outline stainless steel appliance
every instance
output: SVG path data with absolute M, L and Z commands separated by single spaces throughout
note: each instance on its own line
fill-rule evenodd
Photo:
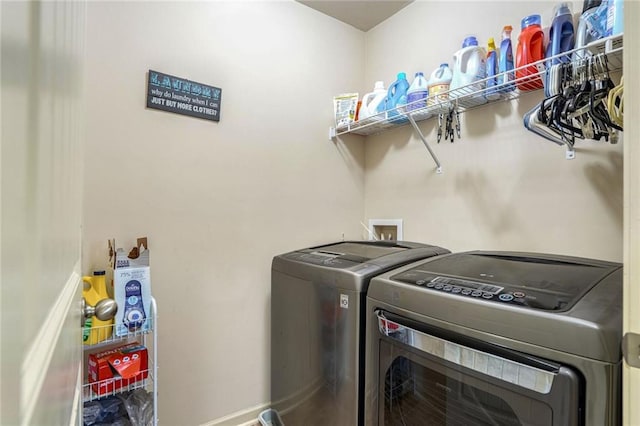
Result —
M 374 278 L 370 284 L 367 300 L 367 345 L 365 403 L 365 424 L 370 425 L 474 425 L 607 426 L 620 424 L 621 402 L 622 268 L 620 264 L 588 259 L 538 254 L 478 251 L 451 254 L 411 264 Z
M 362 402 L 361 397 L 364 384 L 364 309 L 366 293 L 370 279 L 376 275 L 410 262 L 450 252 L 440 247 L 414 243 L 389 241 L 350 241 L 304 249 L 276 256 L 272 264 L 271 323 L 271 405 L 281 416 L 287 426 L 311 426 L 315 425 L 352 426 L 363 424 Z

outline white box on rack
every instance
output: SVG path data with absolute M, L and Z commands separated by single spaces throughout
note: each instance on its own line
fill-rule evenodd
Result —
M 143 248 L 138 257 L 134 259 L 129 258 L 120 248 L 117 252 L 114 273 L 114 296 L 118 309 L 115 319 L 115 331 L 117 336 L 124 336 L 132 333 L 148 331 L 151 327 L 150 311 L 151 307 L 151 285 L 149 261 L 149 250 Z

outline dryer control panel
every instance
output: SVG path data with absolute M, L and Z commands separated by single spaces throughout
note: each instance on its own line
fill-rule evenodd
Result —
M 569 304 L 569 298 L 558 294 L 554 294 L 534 289 L 524 289 L 519 286 L 493 283 L 433 274 L 428 272 L 414 269 L 390 277 L 394 280 L 422 287 L 429 290 L 449 293 L 453 295 L 481 299 L 536 309 L 555 311 L 565 310 Z
M 442 292 L 461 297 L 467 297 L 494 303 L 499 303 L 539 310 L 558 312 L 569 310 L 595 286 L 611 274 L 621 268 L 621 264 L 591 259 L 545 254 L 510 252 L 471 251 L 435 257 L 389 277 L 393 280 L 422 287 L 426 290 Z

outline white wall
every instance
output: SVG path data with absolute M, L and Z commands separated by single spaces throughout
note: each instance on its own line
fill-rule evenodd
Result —
M 336 146 L 326 138 L 332 118 L 331 96 L 360 87 L 364 73 L 364 33 L 292 1 L 216 2 L 92 2 L 88 4 L 87 67 L 87 99 L 88 133 L 86 155 L 83 273 L 106 265 L 106 240 L 111 237 L 128 249 L 138 236 L 150 237 L 153 291 L 159 306 L 159 351 L 160 419 L 162 424 L 198 425 L 269 401 L 269 326 L 270 261 L 277 253 L 343 238 L 358 238 L 362 236 L 364 147 L 358 139 Z M 222 88 L 221 122 L 217 123 L 145 108 L 146 76 L 148 68 Z
M 404 239 L 436 243 L 452 250 L 489 249 L 550 252 L 622 261 L 622 146 L 588 141 L 577 141 L 576 160 L 565 160 L 565 149 L 528 132 L 522 125 L 522 115 L 543 98 L 541 91 L 520 100 L 477 109 L 462 115 L 462 139 L 436 144 L 436 118 L 421 123 L 421 128 L 443 165 L 444 174 L 435 174 L 435 166 L 426 149 L 408 126 L 366 138 L 365 218 L 404 218 Z M 452 57 L 466 35 L 475 34 L 485 48 L 488 36 L 500 40 L 502 27 L 507 24 L 513 25 L 514 54 L 521 18 L 532 13 L 542 13 L 543 26 L 550 26 L 554 2 L 458 2 L 416 1 L 366 34 L 365 85 L 372 88 L 375 80 L 383 79 L 387 85 L 394 81 L 397 71 L 406 71 L 410 81 L 417 70 L 428 75 L 443 62 L 452 63 Z M 573 2 L 573 13 L 581 13 L 582 2 Z

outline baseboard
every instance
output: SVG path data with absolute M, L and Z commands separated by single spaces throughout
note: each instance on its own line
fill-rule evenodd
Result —
M 260 424 L 258 418 L 260 413 L 270 407 L 270 403 L 265 403 L 243 410 L 231 414 L 209 422 L 205 423 L 199 426 L 255 426 Z
M 283 400 L 279 401 L 275 404 L 268 402 L 243 410 L 231 414 L 200 425 L 201 426 L 259 426 L 260 423 L 258 419 L 261 412 L 270 408 L 275 405 L 280 407 L 287 406 L 280 413 L 281 415 L 286 413 L 303 403 L 321 389 L 323 382 L 322 377 L 318 379 L 303 389 L 290 396 Z

